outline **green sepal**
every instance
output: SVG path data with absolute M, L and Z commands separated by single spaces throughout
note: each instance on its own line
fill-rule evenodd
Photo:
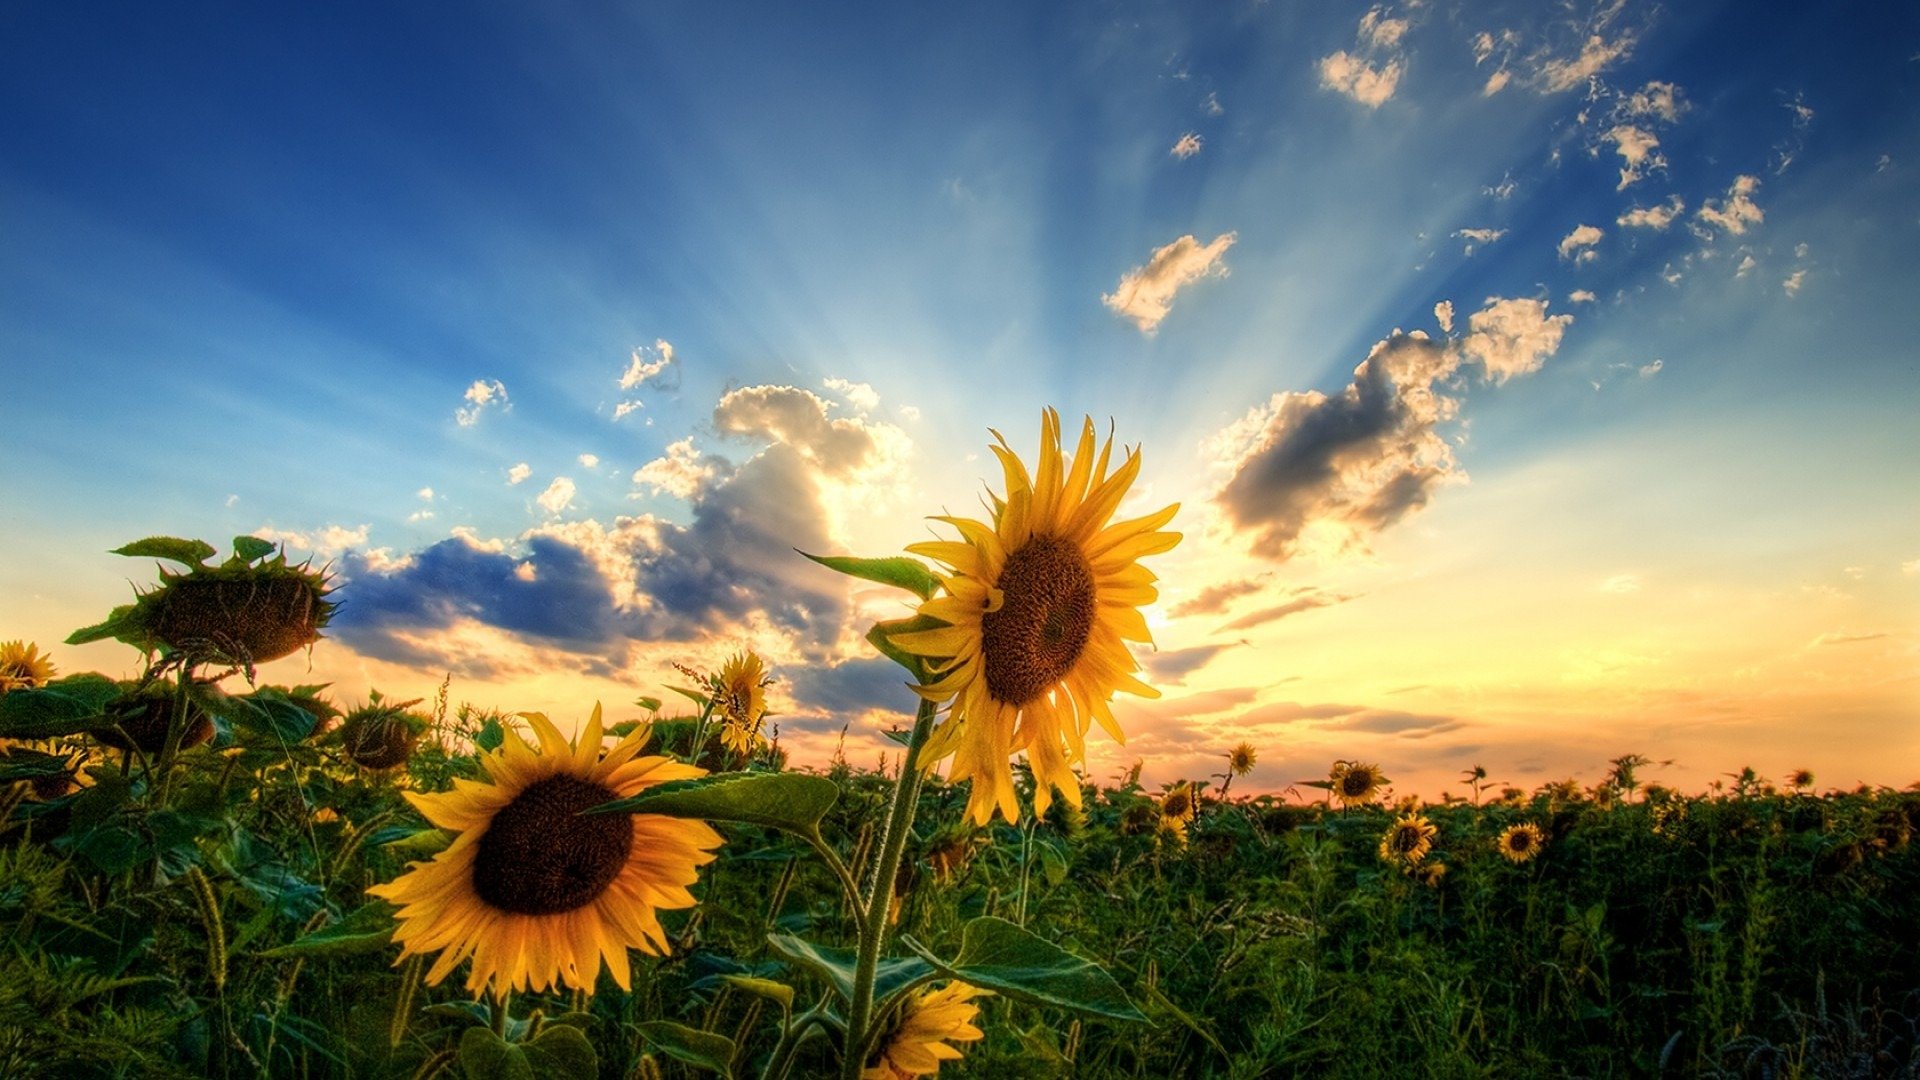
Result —
M 210 545 L 200 540 L 157 536 L 138 540 L 111 551 L 110 553 L 128 557 L 150 557 L 164 559 L 178 563 L 192 569 L 203 567 L 206 561 L 216 555 L 216 550 Z
M 819 945 L 793 935 L 769 933 L 768 941 L 773 950 L 783 958 L 823 978 L 843 1000 L 851 1001 L 856 978 L 858 958 L 854 950 Z M 900 957 L 879 960 L 874 987 L 874 1001 L 882 1001 L 897 990 L 935 974 L 936 968 L 920 957 Z
M 395 906 L 382 900 L 375 900 L 356 909 L 341 919 L 305 935 L 290 943 L 262 951 L 259 955 L 265 958 L 326 957 L 353 955 L 382 950 L 390 945 L 392 933 L 396 929 Z
M 461 1035 L 457 1059 L 463 1072 L 471 1080 L 571 1080 L 598 1075 L 598 1057 L 592 1045 L 580 1028 L 570 1025 L 548 1024 L 533 1039 L 519 1043 L 509 1043 L 488 1027 L 470 1027 Z
M 737 1049 L 731 1038 L 668 1021 L 646 1021 L 636 1025 L 640 1035 L 653 1047 L 680 1062 L 731 1077 L 731 1063 Z
M 950 625 L 942 620 L 926 615 L 917 615 L 910 618 L 878 622 L 867 632 L 866 639 L 881 653 L 906 669 L 920 685 L 928 685 L 931 680 L 926 658 L 906 652 L 894 644 L 891 639 L 893 635 L 938 629 Z
M 1070 953 L 1011 922 L 987 915 L 970 920 L 963 928 L 959 957 L 948 963 L 904 934 L 900 942 L 921 956 L 941 974 L 1015 999 L 1111 1019 L 1141 1021 L 1146 1019 L 1104 967 Z
M 819 556 L 795 549 L 799 554 L 823 566 L 849 576 L 903 589 L 918 595 L 923 600 L 931 599 L 940 588 L 940 582 L 926 565 L 910 557 L 864 558 L 837 556 Z
M 107 639 L 117 639 L 140 647 L 140 643 L 148 639 L 149 635 L 137 604 L 116 606 L 102 623 L 73 631 L 64 642 L 70 645 L 79 645 Z
M 663 783 L 630 797 L 597 806 L 584 813 L 645 813 L 769 827 L 808 836 L 817 836 L 820 822 L 839 796 L 839 787 L 828 778 L 802 773 L 752 773 L 720 775 Z

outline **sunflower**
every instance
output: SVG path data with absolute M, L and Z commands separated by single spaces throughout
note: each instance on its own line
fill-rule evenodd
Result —
M 1010 823 L 1021 816 L 1008 757 L 1024 750 L 1035 777 L 1034 811 L 1043 816 L 1057 789 L 1071 805 L 1080 805 L 1080 786 L 1071 766 L 1085 757 L 1084 735 L 1095 721 L 1117 742 L 1125 741 L 1108 703 L 1117 690 L 1152 698 L 1159 692 L 1132 676 L 1139 667 L 1124 642 L 1152 643 L 1140 606 L 1156 601 L 1155 576 L 1136 560 L 1174 548 L 1181 534 L 1161 531 L 1179 509 L 1177 503 L 1143 517 L 1107 524 L 1142 468 L 1137 448 L 1109 475 L 1112 437 L 1097 448 L 1092 421 L 1085 420 L 1072 459 L 1063 455 L 1059 414 L 1045 410 L 1037 474 L 1031 474 L 997 431 L 993 448 L 1006 475 L 1006 497 L 992 499 L 992 523 L 957 517 L 937 517 L 957 529 L 963 539 L 912 544 L 906 550 L 942 562 L 951 572 L 937 576 L 945 592 L 921 605 L 918 612 L 949 624 L 939 629 L 895 635 L 891 641 L 906 652 L 935 659 L 931 684 L 917 688 L 929 700 L 953 705 L 923 751 L 927 766 L 953 755 L 952 779 L 973 782 L 968 811 L 984 826 L 997 809 Z
M 1378 850 L 1379 856 L 1383 861 L 1408 867 L 1418 863 L 1430 852 L 1437 828 L 1423 815 L 1409 813 L 1398 818 L 1382 837 Z
M 1347 806 L 1371 803 L 1379 790 L 1388 780 L 1377 765 L 1357 762 L 1341 761 L 1335 763 L 1330 773 L 1331 791 Z
M 1503 857 L 1516 864 L 1529 861 L 1537 855 L 1545 843 L 1545 837 L 1540 827 L 1530 822 L 1508 826 L 1498 837 L 1497 844 Z
M 733 655 L 712 680 L 714 711 L 722 720 L 721 741 L 730 751 L 745 757 L 762 741 L 760 730 L 765 714 L 765 686 L 770 680 L 761 657 L 751 651 Z
M 1159 829 L 1175 842 L 1182 845 L 1186 843 L 1189 829 L 1196 816 L 1197 806 L 1195 794 L 1190 783 L 1183 782 L 1176 785 L 1165 794 L 1159 805 L 1160 814 Z
M 1403 870 L 1426 887 L 1436 889 L 1441 886 L 1448 871 L 1448 864 L 1436 860 L 1406 867 Z
M 382 702 L 376 694 L 368 705 L 347 714 L 339 730 L 339 736 L 349 759 L 362 769 L 378 772 L 398 768 L 410 759 L 418 742 L 432 724 L 426 717 L 406 711 L 408 707 L 417 704 L 419 699 L 403 702 Z
M 987 992 L 962 982 L 955 981 L 938 990 L 918 992 L 909 1000 L 877 1060 L 862 1071 L 862 1080 L 907 1080 L 914 1077 L 937 1074 L 942 1060 L 958 1060 L 963 1052 L 947 1043 L 978 1041 L 985 1034 L 974 1024 L 980 1008 L 969 1000 Z
M 694 906 L 688 887 L 723 840 L 707 823 L 649 814 L 579 816 L 581 812 L 666 781 L 702 776 L 705 770 L 660 756 L 637 757 L 652 733 L 642 724 L 602 755 L 603 725 L 598 704 L 584 732 L 572 745 L 543 714 L 525 713 L 539 741 L 538 752 L 515 736 L 481 759 L 484 781 L 456 780 L 452 792 L 406 795 L 431 824 L 460 833 L 448 848 L 393 881 L 367 890 L 400 906 L 394 940 L 403 945 L 401 956 L 441 951 L 426 979 L 436 985 L 464 960 L 473 960 L 466 986 L 477 995 L 491 984 L 496 994 L 527 987 L 542 992 L 561 983 L 591 993 L 603 960 L 621 989 L 630 988 L 629 948 L 664 956 L 668 943 L 656 911 Z
M 1257 750 L 1250 742 L 1242 742 L 1231 750 L 1228 757 L 1230 772 L 1235 776 L 1244 776 L 1250 773 L 1257 759 Z
M 14 640 L 0 643 L 0 694 L 17 689 L 38 689 L 54 677 L 55 670 L 48 655 L 39 652 L 37 644 Z

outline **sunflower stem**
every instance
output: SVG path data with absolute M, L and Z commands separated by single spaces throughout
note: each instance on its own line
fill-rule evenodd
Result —
M 867 1030 L 873 1019 L 873 994 L 879 961 L 887 934 L 892 892 L 907 837 L 910 833 L 922 777 L 919 754 L 932 729 L 935 704 L 922 699 L 903 759 L 881 847 L 869 884 L 859 935 L 859 953 L 844 1045 L 843 1080 L 859 1080 L 874 1032 Z
M 154 768 L 159 773 L 158 806 L 164 808 L 167 804 L 171 786 L 174 759 L 186 731 L 190 689 L 194 664 L 183 663 L 177 677 L 177 684 L 167 732 L 159 759 Z

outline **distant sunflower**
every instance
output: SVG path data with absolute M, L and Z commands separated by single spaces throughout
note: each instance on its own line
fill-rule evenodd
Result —
M 1441 886 L 1448 871 L 1448 867 L 1446 863 L 1435 860 L 1418 864 L 1404 868 L 1407 873 L 1426 887 L 1436 889 Z
M 54 677 L 55 670 L 49 656 L 39 652 L 37 644 L 14 640 L 0 643 L 0 694 L 17 689 L 38 689 Z
M 743 757 L 749 755 L 761 740 L 760 729 L 766 712 L 764 687 L 770 680 L 761 658 L 751 650 L 731 657 L 714 678 L 714 711 L 722 721 L 721 742 L 731 751 Z
M 942 1061 L 960 1059 L 964 1052 L 948 1043 L 976 1041 L 983 1038 L 984 1032 L 974 1024 L 980 1008 L 969 1000 L 986 992 L 963 982 L 954 981 L 939 990 L 917 992 L 908 1002 L 876 1061 L 862 1071 L 862 1080 L 904 1080 L 938 1073 Z
M 1378 848 L 1379 857 L 1386 862 L 1409 867 L 1420 862 L 1430 852 L 1437 829 L 1424 815 L 1406 814 L 1395 821 L 1382 837 Z
M 1793 771 L 1789 776 L 1789 786 L 1796 790 L 1804 790 L 1810 788 L 1814 782 L 1814 774 L 1809 769 L 1801 768 Z
M 1176 785 L 1165 794 L 1160 803 L 1159 829 L 1177 843 L 1184 845 L 1187 841 L 1189 829 L 1196 817 L 1197 805 L 1194 791 L 1190 783 L 1183 782 Z
M 637 727 L 603 755 L 602 713 L 597 705 L 584 732 L 572 745 L 544 715 L 525 713 L 540 743 L 538 752 L 514 736 L 482 759 L 483 781 L 456 780 L 454 791 L 406 796 L 431 824 L 460 833 L 448 848 L 393 881 L 367 890 L 400 906 L 394 939 L 403 946 L 401 957 L 440 951 L 426 981 L 436 985 L 464 960 L 473 960 L 466 986 L 471 991 L 549 990 L 561 984 L 592 992 L 603 960 L 621 989 L 630 988 L 629 948 L 663 956 L 669 946 L 657 910 L 691 907 L 696 901 L 687 889 L 722 838 L 704 822 L 647 814 L 579 815 L 583 811 L 663 782 L 704 775 L 704 770 L 659 756 L 637 757 L 651 735 L 647 724 Z
M 1008 758 L 1024 750 L 1035 777 L 1035 812 L 1044 816 L 1055 789 L 1079 806 L 1080 786 L 1071 764 L 1085 758 L 1084 736 L 1095 721 L 1118 743 L 1125 739 L 1108 703 L 1117 690 L 1155 698 L 1159 692 L 1132 676 L 1139 668 L 1124 642 L 1152 642 L 1141 607 L 1156 601 L 1155 576 L 1136 560 L 1174 548 L 1181 534 L 1161 531 L 1179 509 L 1177 503 L 1140 518 L 1107 524 L 1141 470 L 1139 451 L 1128 451 L 1120 468 L 1108 475 L 1112 438 L 1097 447 L 1092 422 L 1085 421 L 1072 459 L 1063 455 L 1059 415 L 1045 410 L 1037 474 L 1031 474 L 997 431 L 993 448 L 1005 472 L 1006 497 L 993 499 L 991 523 L 956 517 L 937 517 L 958 529 L 962 540 L 911 544 L 907 550 L 944 563 L 951 573 L 938 575 L 944 591 L 917 610 L 950 625 L 891 639 L 904 651 L 936 660 L 931 684 L 917 688 L 929 701 L 954 703 L 923 751 L 926 765 L 953 755 L 952 778 L 972 782 L 969 814 L 983 826 L 996 810 L 1010 822 L 1021 816 Z
M 1502 856 L 1516 864 L 1526 862 L 1534 858 L 1544 846 L 1545 836 L 1539 826 L 1529 822 L 1508 826 L 1498 837 L 1497 844 Z
M 1335 763 L 1330 773 L 1331 791 L 1347 806 L 1371 803 L 1387 780 L 1377 765 L 1357 762 L 1341 761 Z
M 1241 742 L 1229 752 L 1229 771 L 1235 776 L 1244 776 L 1251 772 L 1257 758 L 1257 750 L 1250 742 Z

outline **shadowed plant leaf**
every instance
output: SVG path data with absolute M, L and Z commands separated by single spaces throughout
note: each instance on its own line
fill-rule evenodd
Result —
M 785 959 L 821 976 L 843 1000 L 851 999 L 857 971 L 857 955 L 853 950 L 822 946 L 792 935 L 768 934 L 768 941 L 773 950 Z M 875 1001 L 882 1000 L 901 987 L 932 974 L 935 968 L 920 957 L 881 959 L 877 969 L 874 993 Z
M 1140 1021 L 1145 1019 L 1113 978 L 1099 965 L 1072 954 L 1013 923 L 985 915 L 968 922 L 963 929 L 960 955 L 949 964 L 904 934 L 900 940 L 928 961 L 943 975 L 1020 1000 L 1113 1019 Z
M 726 1076 L 731 1076 L 731 1062 L 735 1052 L 735 1044 L 731 1038 L 668 1021 L 649 1021 L 636 1025 L 642 1037 L 653 1047 L 679 1061 Z
M 591 1044 L 580 1029 L 570 1025 L 553 1024 L 546 1027 L 534 1038 L 524 1043 L 508 1043 L 488 1027 L 473 1027 L 466 1030 L 460 1040 L 458 1059 L 463 1073 L 474 1080 L 567 1080 L 598 1075 L 598 1058 Z
M 811 836 L 817 834 L 818 824 L 839 796 L 839 787 L 827 778 L 799 773 L 759 773 L 723 775 L 662 784 L 631 797 L 604 804 L 586 812 L 591 814 L 620 812 L 661 814 L 669 816 L 758 825 Z
M 396 925 L 394 917 L 395 908 L 384 901 L 373 901 L 357 909 L 338 921 L 306 934 L 293 942 L 260 952 L 261 957 L 277 958 L 342 956 L 381 950 L 389 945 Z

